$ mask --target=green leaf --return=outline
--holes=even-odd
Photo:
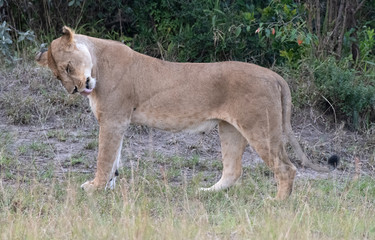
[[[239,25],[236,29],[235,34],[235,35],[237,38],[240,34],[242,30],[240,26]]]
[[[173,49],[174,49],[175,45],[172,41],[168,46],[167,51],[168,53],[172,53]]]
[[[281,36],[282,32],[280,31],[276,31],[276,38],[279,38]]]
[[[252,14],[250,12],[246,12],[242,14],[244,15],[242,16],[246,19],[244,20],[250,21],[252,18]]]
[[[11,39],[4,39],[5,43],[10,44],[12,44],[13,43]]]
[[[217,18],[215,14],[212,18],[212,26],[215,27],[216,25],[216,18]]]
[[[18,36],[18,41],[16,42],[20,42],[23,41],[25,38],[25,34],[20,34],[19,38]]]
[[[225,13],[222,11],[218,9],[214,9],[214,11],[224,16],[225,16]]]
[[[285,41],[287,36],[284,34],[281,39],[281,42],[284,42]]]
[[[265,29],[266,37],[268,37],[269,38],[271,33],[270,29],[266,28],[268,29]]]
[[[290,35],[290,39],[293,40],[295,40],[297,36],[297,30],[295,29],[293,29]]]

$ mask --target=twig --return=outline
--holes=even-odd
[[[356,10],[355,8],[354,14],[356,14],[363,5],[366,0],[363,0],[362,2],[358,4]]]
[[[353,178],[353,180],[358,180],[360,176],[361,168],[361,163],[359,158],[357,157],[354,158],[355,162],[355,174]]]
[[[329,104],[332,109],[334,114],[335,126],[337,125],[337,120],[335,110],[333,106],[327,98],[320,94],[323,99]]]

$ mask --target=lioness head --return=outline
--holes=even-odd
[[[58,80],[60,80],[65,89],[70,93],[73,94],[78,92],[86,96],[90,94],[95,87],[96,81],[92,76],[92,72],[93,64],[90,52],[85,44],[76,40],[74,32],[69,27],[63,26],[63,36],[52,41],[47,51],[37,53],[36,60],[40,65],[49,67]]]

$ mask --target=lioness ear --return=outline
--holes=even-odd
[[[62,38],[66,40],[67,42],[67,44],[69,44],[73,43],[74,37],[74,31],[68,27],[66,26],[64,26],[62,31],[63,33],[63,34]]]
[[[48,56],[47,51],[42,51],[38,53],[37,54],[35,57],[35,61],[40,65],[44,67],[48,65]]]

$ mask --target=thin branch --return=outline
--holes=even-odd
[[[315,1],[316,13],[316,27],[319,40],[320,38],[321,40],[321,30],[320,15],[320,4],[319,0],[317,0]]]
[[[355,9],[354,14],[356,14],[358,10],[362,7],[366,0],[363,0],[362,2],[358,4],[356,10]]]
[[[308,15],[307,26],[310,33],[313,33],[312,30],[313,32],[312,21],[313,18],[312,13],[313,15],[312,11],[313,13],[312,8],[313,10],[311,1],[307,1],[308,11]]]
[[[337,47],[336,52],[339,57],[341,57],[341,53],[343,40],[344,35],[347,28],[347,17],[349,10],[350,12],[349,5],[350,7],[349,1],[351,0],[346,0],[346,5],[344,13],[343,21],[340,35],[339,35],[337,43]]]
[[[337,126],[337,121],[335,109],[328,99],[322,95],[320,96],[329,104],[333,111],[334,115],[335,122],[335,126]]]
[[[338,28],[341,25],[340,22],[343,15],[343,11],[345,0],[342,0],[340,4],[339,10],[338,11],[338,15],[336,19],[334,20],[335,22],[335,26],[333,30],[332,31],[332,35],[334,36],[336,32],[337,34]]]

